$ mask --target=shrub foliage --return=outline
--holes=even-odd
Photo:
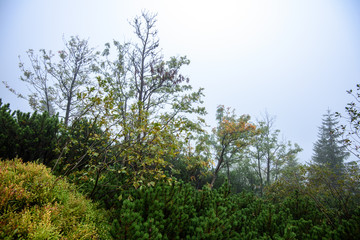
[[[357,239],[360,223],[359,207],[349,219],[337,220],[336,225],[329,224],[324,215],[309,197],[300,195],[297,190],[281,201],[275,202],[258,197],[251,193],[231,194],[227,183],[217,190],[206,187],[198,191],[189,184],[176,183],[171,185],[159,184],[154,187],[128,192],[118,196],[118,205],[113,213],[113,220],[111,228],[111,234],[114,239]]]
[[[43,165],[32,163],[23,163],[20,159],[0,161],[0,214],[1,218],[0,223],[0,239],[97,239],[106,237],[106,225],[104,225],[105,215],[97,209],[91,201],[86,199],[76,191],[74,187],[68,183],[63,179],[57,178],[50,173],[50,170]]]

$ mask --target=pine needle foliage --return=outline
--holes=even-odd
[[[325,239],[356,239],[359,217],[358,213],[354,214],[350,219],[339,221],[335,227],[327,223],[326,219],[310,198],[302,196],[297,191],[280,201],[273,202],[256,196],[250,193],[231,194],[227,183],[217,190],[205,187],[201,190],[197,190],[190,185],[181,182],[170,185],[159,184],[154,187],[124,193],[118,197],[119,203],[114,212],[110,233],[114,239]]]
[[[323,117],[322,125],[319,129],[319,137],[318,141],[314,145],[314,154],[312,158],[315,164],[324,166],[328,165],[335,173],[339,174],[342,172],[344,161],[350,154],[346,151],[346,146],[342,143],[341,134],[336,131],[339,122],[336,120],[335,115],[328,110],[327,113]]]
[[[36,112],[32,113],[24,113],[20,111],[11,111],[9,104],[3,104],[0,98],[0,157],[12,159],[18,156],[23,159],[24,162],[32,161],[36,160],[46,165],[50,164],[51,160],[55,158],[55,154],[54,151],[56,143],[59,126],[59,121],[57,116],[51,116],[46,112],[40,114]]]

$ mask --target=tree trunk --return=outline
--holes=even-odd
[[[230,181],[230,169],[228,161],[226,162],[227,170],[227,175],[229,186],[231,184]]]
[[[261,170],[261,160],[259,152],[258,153],[258,157],[257,155],[258,159],[257,158],[258,162],[258,172],[260,180],[260,194],[262,197],[263,191],[263,180]]]
[[[270,158],[268,158],[267,161],[267,168],[266,175],[267,173],[266,180],[266,184],[269,185],[270,183]]]
[[[97,174],[94,186],[89,196],[91,197],[89,198],[93,198],[93,197],[95,193],[95,191],[98,185],[98,181],[101,173],[101,168],[97,170]]]
[[[67,93],[67,103],[65,117],[65,122],[64,120],[65,126],[68,126],[68,124],[70,116],[71,107],[73,95],[74,90],[74,86],[76,82],[77,76],[79,71],[80,65],[78,67],[77,63],[76,63],[74,75],[72,80],[71,83],[70,87]]]
[[[214,173],[210,186],[212,190],[214,183],[217,178],[218,173],[223,162],[223,156],[224,148],[220,157],[216,168]]]
[[[71,98],[73,98],[69,96],[67,100],[67,104],[66,109],[64,122],[65,126],[69,126],[68,125],[70,114]]]

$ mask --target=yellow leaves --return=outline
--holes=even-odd
[[[248,123],[248,119],[242,117],[238,119],[225,118],[221,121],[217,129],[218,130],[217,132],[221,135],[230,134],[228,135],[236,134],[244,132],[253,130],[256,128],[255,125]],[[216,128],[215,131],[216,133]]]
[[[232,141],[240,138],[244,138],[253,131],[253,130],[257,128],[253,125],[249,123],[242,120],[236,121],[234,121],[224,120],[218,128],[216,134],[219,138],[223,138],[226,137],[228,141]]]
[[[249,142],[250,138],[255,134],[256,126],[249,122],[250,116],[246,115],[242,115],[239,117],[235,116],[234,109],[232,112],[230,108],[225,109],[225,106],[219,106],[217,112],[217,118],[219,121],[217,128],[213,129],[213,132],[217,137],[223,146],[233,144],[238,148],[243,147],[244,143]]]
[[[137,181],[133,182],[133,187],[136,189],[138,189],[140,185],[141,182],[140,181]]]
[[[202,161],[200,163],[201,166],[206,167],[208,166],[208,162]]]
[[[150,145],[143,146],[135,145],[126,151],[126,154],[121,157],[127,159],[127,164],[131,167],[119,169],[117,173],[126,173],[129,177],[127,181],[135,188],[141,188],[145,186],[149,187],[154,186],[157,181],[166,180],[167,176],[165,175],[163,170],[168,166],[168,162],[164,160],[164,156],[167,154],[165,150],[160,150],[157,146],[153,146],[149,144]]]
[[[170,183],[172,180],[166,176],[162,170],[160,169],[154,169],[148,170],[150,169],[142,169],[144,170],[132,171],[131,171],[127,173],[131,176],[128,180],[132,185],[135,189],[141,189],[144,187],[151,187],[155,186],[156,182],[161,181],[165,181]]]
[[[127,168],[126,167],[122,167],[119,171],[118,169],[118,173],[121,174],[126,174],[127,172]]]
[[[252,124],[248,123],[245,124],[245,129],[250,130],[256,130],[256,126]]]
[[[88,95],[86,92],[78,92],[77,94],[77,98],[80,99],[85,100]]]

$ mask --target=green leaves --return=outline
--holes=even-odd
[[[346,122],[337,127],[335,134],[340,134],[342,142],[348,151],[352,154],[358,158],[360,158],[359,134],[360,126],[360,110],[358,105],[360,97],[360,84],[356,84],[356,92],[352,90],[348,90],[347,93],[352,96],[354,101],[347,104],[345,108],[345,114],[343,115],[338,112],[335,113],[335,117],[340,118]]]
[[[5,239],[57,239],[61,238],[76,239],[95,239],[99,238],[104,239],[108,239],[106,220],[104,212],[96,209],[95,206],[76,191],[74,186],[62,179],[56,177],[51,174],[49,169],[44,166],[33,163],[23,163],[18,159],[12,159],[14,160],[0,161],[0,192],[1,196],[0,205],[0,214],[2,218],[0,225],[0,238]]]
[[[24,161],[33,161],[37,160],[49,166],[50,166],[52,161],[55,157],[54,149],[55,149],[57,137],[59,129],[59,121],[57,116],[51,116],[51,118],[47,112],[41,114],[35,113],[32,114],[28,113],[23,113],[19,111],[11,112],[9,105],[10,104],[2,105],[1,100],[0,101],[0,157],[5,158],[13,158],[16,156],[23,158]]]
[[[217,161],[217,166],[216,166],[211,184],[213,186],[219,172],[226,164],[228,171],[228,179],[229,177],[229,169],[236,154],[241,153],[253,140],[253,138],[258,132],[255,125],[254,125],[249,122],[251,116],[244,115],[237,117],[234,112],[230,108],[226,109],[221,104],[217,109],[216,119],[218,120],[218,126],[213,129],[213,145],[216,152],[215,158]]]
[[[116,211],[111,230],[112,236],[117,239],[137,239],[143,236],[164,239],[319,239],[323,238],[332,239],[335,235],[339,238],[355,239],[358,232],[357,228],[359,224],[354,221],[360,216],[357,212],[350,220],[339,221],[337,226],[333,228],[324,222],[322,214],[311,199],[297,192],[280,201],[272,202],[245,193],[237,194],[230,194],[228,185],[224,184],[219,190],[211,190],[206,187],[201,190],[196,190],[188,184],[181,183],[170,184],[158,184],[153,187],[146,187],[128,192],[119,199],[119,207]],[[130,201],[127,195],[132,196]]]
[[[24,98],[28,99],[30,105],[35,111],[48,112],[51,116],[58,112],[64,117],[65,126],[77,115],[82,114],[82,107],[76,96],[80,92],[87,86],[91,84],[91,75],[99,70],[95,63],[95,59],[98,55],[88,45],[87,40],[83,40],[78,37],[71,36],[69,40],[64,40],[64,49],[59,51],[55,55],[52,51],[40,50],[37,56],[32,49],[28,50],[27,54],[30,61],[30,68],[25,68],[25,64],[20,61],[19,66],[24,75],[19,78],[27,84],[31,92],[27,98],[17,93],[7,85],[12,92]]]

